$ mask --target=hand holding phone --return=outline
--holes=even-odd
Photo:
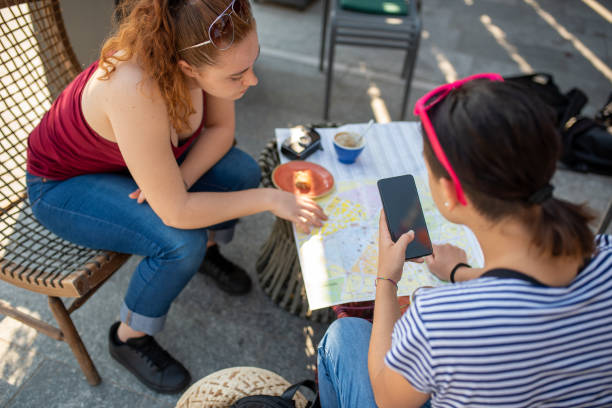
[[[433,250],[419,198],[414,179],[412,175],[404,175],[378,180],[377,183],[386,218],[387,225],[393,242],[396,242],[401,235],[413,229],[415,235],[414,240],[406,247],[405,260],[419,258],[432,254]]]
[[[378,264],[377,267],[377,277],[381,277],[384,279],[389,279],[396,283],[400,281],[403,274],[403,268],[406,261],[405,256],[406,247],[414,240],[414,233],[410,232],[403,235],[395,243],[392,239],[387,225],[386,214],[381,209],[379,220]]]

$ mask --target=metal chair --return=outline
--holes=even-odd
[[[305,10],[306,8],[312,0],[267,0],[274,3],[279,3],[285,5],[297,7],[300,10]],[[258,3],[263,2],[260,0],[253,0]]]
[[[377,47],[397,49],[406,49],[406,54],[401,75],[406,80],[400,115],[402,120],[404,119],[414,67],[421,35],[421,0],[406,0],[408,4],[408,12],[406,16],[371,14],[341,9],[339,0],[325,0],[323,14],[319,70],[323,71],[326,43],[329,42],[324,109],[323,119],[328,121],[333,73],[334,53],[336,44]],[[330,22],[330,34],[327,42],[327,28],[328,18]],[[332,2],[330,12],[330,1]]]
[[[26,152],[28,135],[40,120],[55,98],[80,71],[78,62],[67,37],[58,0],[0,0],[0,97],[0,279],[25,289],[47,295],[50,308],[58,324],[59,328],[15,309],[8,302],[0,301],[0,313],[16,319],[46,335],[69,344],[86,378],[91,385],[97,385],[101,379],[69,315],[82,306],[97,289],[128,259],[129,255],[88,249],[73,244],[58,237],[40,225],[32,215],[27,196],[25,181]],[[60,297],[76,298],[67,308]]]

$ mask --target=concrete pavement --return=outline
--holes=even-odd
[[[578,86],[591,98],[585,113],[594,113],[605,101],[612,88],[612,0],[423,0],[424,31],[411,93],[411,107],[417,98],[437,84],[477,72],[494,71],[506,76],[532,70],[552,73],[563,91]],[[316,361],[313,350],[327,327],[292,315],[274,305],[258,287],[245,297],[230,297],[219,291],[206,277],[197,275],[181,294],[171,309],[165,330],[157,336],[159,342],[188,367],[195,380],[223,368],[240,365],[252,365],[275,371],[292,382],[312,377]],[[107,329],[118,318],[119,306],[138,258],[132,258],[73,318],[103,379],[101,386],[89,387],[67,345],[50,339],[11,319],[0,317],[0,407],[173,407],[179,396],[162,395],[151,392],[111,359],[107,351]],[[256,156],[272,136],[274,128],[321,120],[325,76],[317,70],[322,1],[316,0],[304,11],[271,3],[261,2],[254,5],[262,51],[255,68],[261,82],[237,103],[237,140],[243,149]],[[392,119],[398,118],[402,82],[398,77],[403,55],[400,51],[347,47],[338,47],[337,69],[333,85],[331,119],[344,122],[367,122],[373,115],[369,90],[376,89]],[[110,26],[111,2],[62,0],[69,34],[83,64],[97,55],[97,48]],[[587,201],[599,214],[612,196],[612,178],[559,170],[555,176],[556,194],[575,202]],[[256,277],[254,268],[259,249],[270,231],[273,219],[269,213],[246,217],[239,225],[235,240],[222,251]],[[32,294],[0,281],[0,298],[52,321],[44,296]]]

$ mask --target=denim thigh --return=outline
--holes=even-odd
[[[124,301],[126,322],[135,329],[152,334],[161,330],[171,303],[195,273],[205,254],[207,238],[206,229],[182,230],[166,226],[148,204],[139,204],[127,195],[136,189],[136,184],[128,174],[103,174],[80,175],[63,181],[53,181],[38,177],[28,176],[28,190],[33,212],[39,222],[62,238],[83,246],[145,256],[132,276]],[[131,321],[132,313],[139,323],[135,325]]]
[[[133,274],[122,308],[122,319],[134,329],[153,334],[163,327],[166,315],[172,302],[196,272],[205,254],[207,239],[207,229],[178,229],[165,225],[147,203],[139,204],[128,196],[138,187],[128,173],[103,173],[77,176],[66,180],[55,181],[27,174],[28,193],[33,212],[39,222],[57,235],[72,242],[88,247],[145,256]],[[259,168],[253,159],[238,149],[232,149],[214,166],[193,185],[191,191],[232,191],[256,187],[259,182]],[[230,228],[236,220],[214,226],[218,228]]]
[[[359,318],[346,317],[334,321],[327,330],[318,347],[318,377],[320,400],[323,408],[376,407],[373,393],[369,378],[367,358],[372,325],[369,321]]]
[[[318,347],[318,376],[320,400],[322,408],[361,407],[376,407],[376,404],[368,372],[368,355],[372,326],[370,322],[364,319],[351,317],[346,317],[334,321],[327,330]],[[430,399],[420,408],[431,408]]]
[[[183,232],[165,225],[147,203],[138,204],[136,200],[129,198],[129,194],[138,188],[129,174],[111,173],[83,175],[60,181],[56,181],[28,175],[28,193],[33,212],[39,222],[59,236],[77,244],[92,248],[101,249],[146,256],[154,256],[158,250],[158,242],[175,239],[175,235]],[[202,234],[196,230],[195,234]]]
[[[101,173],[83,175],[64,180],[57,181],[27,174],[28,193],[33,212],[39,222],[59,236],[70,241],[87,247],[147,256],[155,256],[160,250],[155,242],[176,241],[179,236],[184,236],[183,240],[198,240],[204,229],[182,230],[166,226],[147,203],[138,204],[136,200],[129,198],[129,194],[138,188],[131,176],[127,173]],[[222,192],[237,191],[257,187],[260,179],[260,169],[253,158],[237,148],[233,148],[191,187],[189,191],[215,191]]]

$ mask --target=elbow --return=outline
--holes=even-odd
[[[380,392],[374,392],[374,396],[375,402],[377,407],[381,408],[385,408],[388,407],[385,400],[382,396]]]
[[[374,397],[376,404],[377,407],[382,408],[395,408],[402,405],[395,404],[389,397],[381,388],[382,387],[374,387],[373,385],[373,391]]]
[[[184,217],[182,217],[183,211],[176,208],[172,208],[162,212],[158,213],[159,218],[160,218],[164,225],[170,227],[180,229],[185,229]]]
[[[385,406],[386,401],[383,397],[382,393],[376,383],[371,379],[372,388],[373,394],[376,404],[376,406],[380,408],[384,408]]]
[[[155,212],[166,226],[178,229],[188,229],[191,223],[189,222],[190,218],[187,214],[189,213],[188,193],[185,192],[183,197],[177,197],[177,199],[166,203],[160,207],[154,208],[152,207]]]
[[[376,397],[376,395],[375,394],[375,398],[376,406],[379,408],[396,408],[405,407],[405,405],[399,405],[391,403],[386,399],[384,398]]]
[[[165,226],[179,229],[183,228],[181,226],[180,220],[176,216],[170,215],[165,215],[160,217],[160,218]]]

